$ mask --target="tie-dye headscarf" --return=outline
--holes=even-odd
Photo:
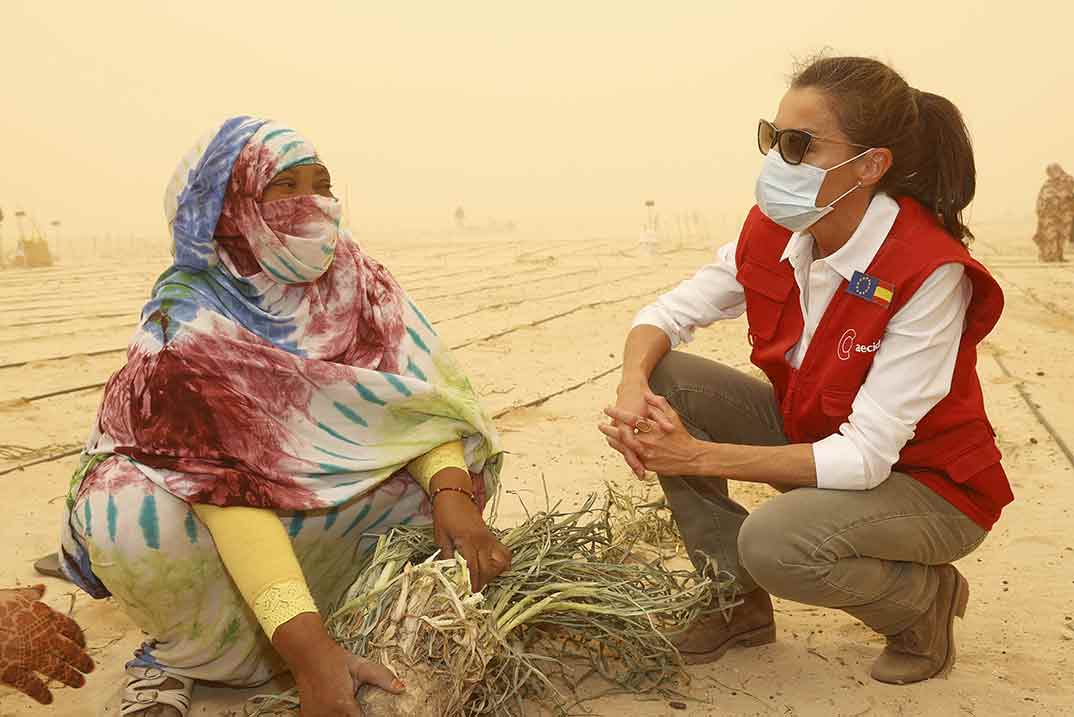
[[[293,167],[306,164],[320,164],[314,148],[292,130],[270,122],[261,127],[244,147],[235,163],[215,233],[219,244],[226,251],[218,252],[223,260],[231,259],[230,268],[246,275],[249,270],[262,270],[274,280],[282,284],[310,283],[320,278],[331,264],[340,231],[341,208],[337,199],[316,195],[301,196],[261,202],[260,197],[276,175]],[[233,238],[238,241],[220,241],[221,237]],[[251,257],[256,264],[256,268],[249,263]]]
[[[321,163],[313,147],[293,130],[270,121],[238,116],[225,122],[185,156],[166,191],[165,205],[174,241],[174,265],[158,279],[129,349],[127,365],[109,379],[87,453],[129,455],[154,482],[189,502],[302,510],[338,505],[377,486],[418,456],[445,442],[463,438],[469,470],[494,492],[500,463],[499,439],[470,384],[429,323],[384,267],[363,253],[340,226],[338,203],[321,196],[259,202],[266,185],[280,172],[300,164]]]

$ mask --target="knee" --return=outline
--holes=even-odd
[[[690,428],[693,424],[690,391],[682,389],[691,383],[695,374],[690,364],[693,356],[675,351],[669,351],[657,365],[650,376],[649,387],[652,392],[666,399],[673,409],[683,417],[692,433],[697,437],[702,437]],[[706,436],[704,440],[712,440]]]
[[[807,577],[809,556],[793,538],[796,532],[788,522],[788,516],[776,506],[765,504],[749,515],[742,525],[738,538],[739,563],[759,586],[771,594],[783,597],[792,597],[799,591],[795,588]]]
[[[761,508],[749,515],[742,524],[738,537],[738,550],[740,564],[759,586],[770,592],[779,575],[781,562],[779,555],[783,548],[781,544],[783,538],[781,531],[777,530],[774,521],[767,519]]]
[[[199,540],[208,541],[209,537],[202,523],[195,519],[187,503],[160,488],[150,481],[130,464],[119,469],[101,473],[82,485],[82,491],[71,510],[72,525],[81,541],[88,546],[93,545],[102,553],[118,551],[129,557],[196,544]]]

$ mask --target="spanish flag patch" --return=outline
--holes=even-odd
[[[884,281],[859,271],[855,271],[846,288],[846,292],[881,306],[888,306],[894,297],[894,286],[889,282]]]

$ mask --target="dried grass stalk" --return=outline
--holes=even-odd
[[[636,504],[629,495],[610,490],[601,506],[592,495],[579,510],[564,512],[556,506],[529,516],[522,524],[497,536],[513,552],[513,567],[476,594],[469,590],[467,567],[461,557],[439,560],[430,530],[402,528],[380,538],[341,605],[326,622],[331,635],[351,652],[382,662],[408,683],[404,701],[373,690],[359,694],[369,717],[388,715],[521,715],[525,698],[540,698],[565,711],[573,700],[559,684],[574,688],[593,675],[606,680],[610,690],[637,693],[664,690],[681,671],[681,660],[666,636],[688,625],[712,600],[713,583],[688,571],[670,571],[658,560],[638,562],[634,553],[639,544],[658,551],[669,547],[675,527],[654,507]],[[294,695],[258,699],[252,715],[270,714],[267,710],[294,703]]]
[[[668,505],[662,493],[657,489],[655,499],[651,488],[620,489],[610,484],[606,484],[606,497],[608,517],[616,544],[636,559],[643,556],[664,560],[684,555],[684,546]]]

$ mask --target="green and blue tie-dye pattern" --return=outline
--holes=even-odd
[[[240,686],[258,684],[284,669],[283,665],[224,567],[208,530],[185,503],[145,478],[133,462],[116,456],[97,471],[77,498],[72,513],[73,527],[87,545],[93,572],[102,579],[131,619],[154,640],[140,648],[134,664],[159,667],[177,675]],[[372,549],[378,536],[398,526],[428,524],[430,511],[427,496],[415,482],[400,474],[373,491],[336,508],[279,514],[316,602],[322,611],[330,611],[357,577],[355,570],[365,552]],[[148,506],[152,506],[152,528],[147,525]]]

